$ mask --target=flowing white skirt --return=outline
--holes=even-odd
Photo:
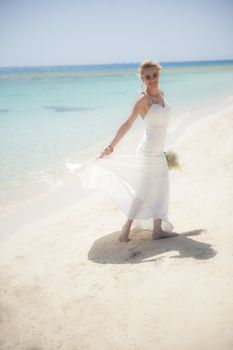
[[[168,217],[169,193],[169,169],[163,152],[159,155],[148,156],[129,154],[119,154],[113,153],[102,158],[96,158],[80,164],[67,164],[67,168],[75,171],[81,183],[82,187],[86,189],[101,190],[107,194],[125,214],[126,218],[134,219],[132,228],[153,230],[153,219],[162,219],[161,226],[164,231],[172,231],[174,228]]]

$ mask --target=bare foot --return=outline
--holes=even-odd
[[[130,231],[130,227],[126,225],[123,225],[120,237],[119,236],[119,241],[123,242],[127,242],[131,240],[127,238],[129,237],[128,236]]]
[[[161,229],[158,231],[153,231],[152,234],[152,239],[154,240],[164,238],[168,238],[176,236],[178,236],[178,234],[176,233],[168,232],[164,231]]]

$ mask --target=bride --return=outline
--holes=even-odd
[[[117,132],[111,143],[104,149],[99,158],[101,158],[112,153],[114,149],[117,144],[123,137],[131,127],[134,122],[139,115],[143,118],[145,118],[152,104],[156,104],[165,108],[164,94],[159,88],[159,83],[160,73],[161,67],[159,63],[151,60],[147,60],[142,63],[141,64],[139,69],[141,81],[146,84],[146,92],[141,94],[137,101],[135,103],[133,107],[132,112],[128,119],[121,126]],[[165,238],[166,237],[174,236],[176,234],[162,230],[161,225],[161,219],[157,217],[154,221],[152,236],[153,239]],[[133,223],[133,219],[129,218],[126,222],[122,228],[121,235],[119,239],[121,242],[125,242],[129,241],[128,237],[132,223]]]
[[[115,136],[110,143],[101,153],[97,158],[80,164],[70,164],[78,169],[78,176],[82,186],[88,189],[98,189],[107,193],[111,198],[125,214],[127,218],[127,222],[123,225],[119,240],[121,242],[128,242],[131,228],[148,229],[152,231],[152,239],[157,239],[176,236],[176,233],[171,232],[174,228],[168,217],[169,197],[169,170],[164,151],[167,128],[169,124],[171,108],[165,99],[162,91],[159,87],[160,71],[162,68],[158,62],[151,60],[147,60],[140,64],[139,71],[140,80],[144,89],[144,83],[146,88],[140,95],[135,102],[130,115],[126,121],[121,125]],[[136,154],[117,154],[114,150],[119,141],[124,137],[139,115],[143,119],[145,126],[144,136],[136,147]]]

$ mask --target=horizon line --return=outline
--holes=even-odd
[[[137,61],[139,62],[121,62],[103,63],[99,63],[79,64],[59,64],[53,65],[49,64],[43,65],[30,65],[10,66],[1,66],[0,64],[0,68],[18,68],[37,67],[56,67],[73,66],[77,66],[75,67],[81,66],[79,67],[88,66],[98,66],[117,65],[130,65],[134,64],[137,65],[141,63],[141,61]],[[211,59],[199,60],[195,60],[167,61],[157,61],[162,64],[181,63],[191,63],[206,62],[210,62],[229,61],[233,61],[233,58],[228,58],[230,59]]]

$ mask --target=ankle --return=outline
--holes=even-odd
[[[160,232],[161,230],[161,226],[154,226],[153,228],[153,232]]]
[[[161,224],[162,220],[160,219],[156,219],[155,221],[154,219],[153,226],[153,231],[160,231],[161,229]]]
[[[132,225],[133,220],[132,219],[128,219],[125,224],[125,225],[130,226]]]

